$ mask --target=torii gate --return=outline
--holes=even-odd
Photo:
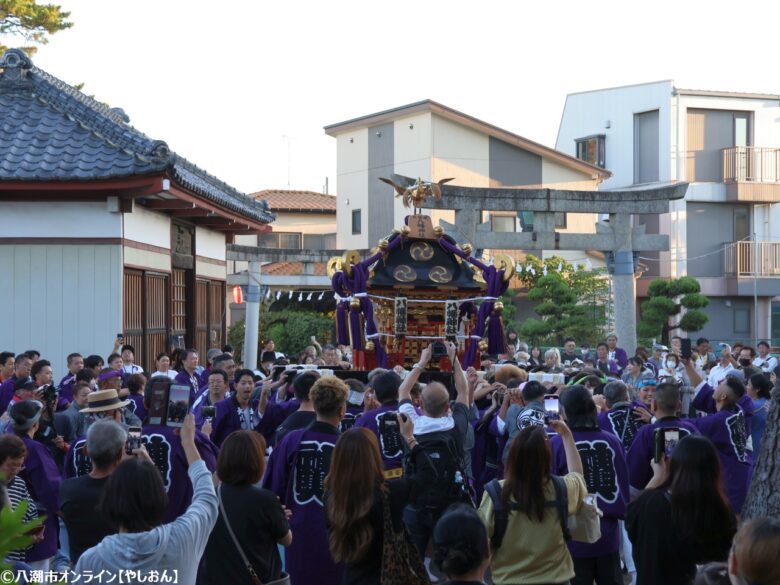
[[[636,346],[636,259],[640,252],[669,251],[668,235],[646,234],[644,226],[631,226],[631,214],[668,214],[670,201],[684,199],[688,184],[681,182],[664,186],[645,189],[610,191],[580,191],[576,190],[509,188],[477,188],[441,185],[442,198],[430,198],[424,202],[425,208],[455,210],[455,225],[440,220],[441,225],[461,243],[471,243],[475,250],[484,249],[529,251],[559,250],[582,251],[600,251],[605,254],[614,289],[616,332],[623,346],[632,349]],[[227,260],[249,261],[249,284],[247,288],[244,363],[253,366],[257,359],[260,295],[260,266],[262,262],[289,261],[322,262],[344,251],[310,251],[294,249],[272,249],[234,245],[227,245]],[[481,223],[482,211],[534,212],[533,230],[528,232],[491,232],[489,222]],[[555,212],[609,214],[609,222],[598,222],[596,233],[560,233],[555,231]],[[412,186],[417,181],[394,174],[393,181],[404,186]]]
[[[610,191],[582,191],[551,189],[499,188],[475,188],[446,185],[441,186],[442,198],[425,201],[426,208],[455,210],[455,225],[440,221],[445,230],[458,233],[476,249],[538,251],[551,250],[602,251],[605,255],[609,272],[613,278],[616,332],[623,346],[632,350],[636,345],[636,262],[639,252],[669,251],[669,235],[646,234],[644,225],[631,227],[631,215],[668,213],[670,201],[684,199],[688,183],[681,182],[664,186],[645,189]],[[491,232],[489,222],[481,223],[481,211],[504,211],[521,212],[530,211],[534,213],[533,232]],[[597,234],[555,232],[555,212],[609,214],[609,222],[597,222]],[[410,182],[408,178],[397,176],[396,180]]]

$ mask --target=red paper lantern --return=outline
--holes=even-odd
[[[236,304],[243,304],[243,294],[242,287],[239,285],[234,286],[232,291],[233,301]]]

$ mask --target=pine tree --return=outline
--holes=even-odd
[[[0,38],[19,37],[25,44],[21,49],[31,56],[37,51],[36,45],[47,44],[49,36],[72,26],[72,22],[68,21],[70,13],[62,11],[60,5],[48,4],[40,4],[34,0],[0,0]],[[0,43],[0,56],[10,47]]]
[[[637,332],[639,337],[647,340],[655,338],[665,344],[669,344],[669,332],[673,329],[679,328],[687,332],[698,331],[702,329],[709,319],[706,313],[700,310],[709,305],[709,299],[700,293],[700,286],[697,280],[691,277],[682,277],[675,280],[655,279],[651,282],[648,288],[649,299],[641,304],[641,319],[637,326]],[[681,314],[683,307],[687,310],[676,323],[670,324],[671,319]]]

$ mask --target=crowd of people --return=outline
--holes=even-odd
[[[474,584],[669,585],[699,583],[780,585],[780,520],[764,518],[743,522],[740,516],[752,478],[780,369],[766,341],[752,347],[671,338],[670,344],[625,351],[611,334],[592,351],[568,337],[561,348],[530,347],[509,331],[504,353],[480,356],[479,364],[461,365],[455,342],[436,342],[402,367],[352,372],[350,348],[312,343],[292,361],[277,351],[272,340],[264,341],[257,370],[236,362],[231,346],[208,350],[205,365],[193,348],[158,354],[154,364],[137,364],[135,350],[118,338],[109,356],[68,354],[67,371],[56,384],[51,362],[36,351],[0,353],[0,506],[25,507],[24,523],[45,519],[6,559],[23,581],[36,571],[124,575],[123,582],[143,582],[150,571],[175,573],[177,583],[213,585],[225,583],[317,585],[429,583]]]

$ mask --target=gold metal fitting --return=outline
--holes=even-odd
[[[389,245],[389,242],[385,239],[380,239],[378,243],[378,248],[383,251],[387,249]]]
[[[411,230],[408,225],[404,225],[401,229],[400,231],[401,235],[405,237],[409,235],[411,231]]]
[[[350,302],[350,308],[352,309],[359,310],[361,305],[360,300],[356,298],[353,298]]]
[[[433,229],[433,231],[436,237],[441,237],[444,233],[444,229],[440,226],[435,226]]]
[[[473,249],[472,245],[467,243],[468,244],[466,244],[462,246],[462,250],[466,255],[470,255],[472,253]]]
[[[489,345],[487,341],[487,340],[484,339],[478,342],[478,348],[480,352],[484,352],[488,350]]]
[[[375,343],[372,341],[367,341],[365,344],[365,351],[372,352],[375,350]]]
[[[494,303],[493,310],[500,314],[504,309],[504,305],[502,301],[497,301]]]

